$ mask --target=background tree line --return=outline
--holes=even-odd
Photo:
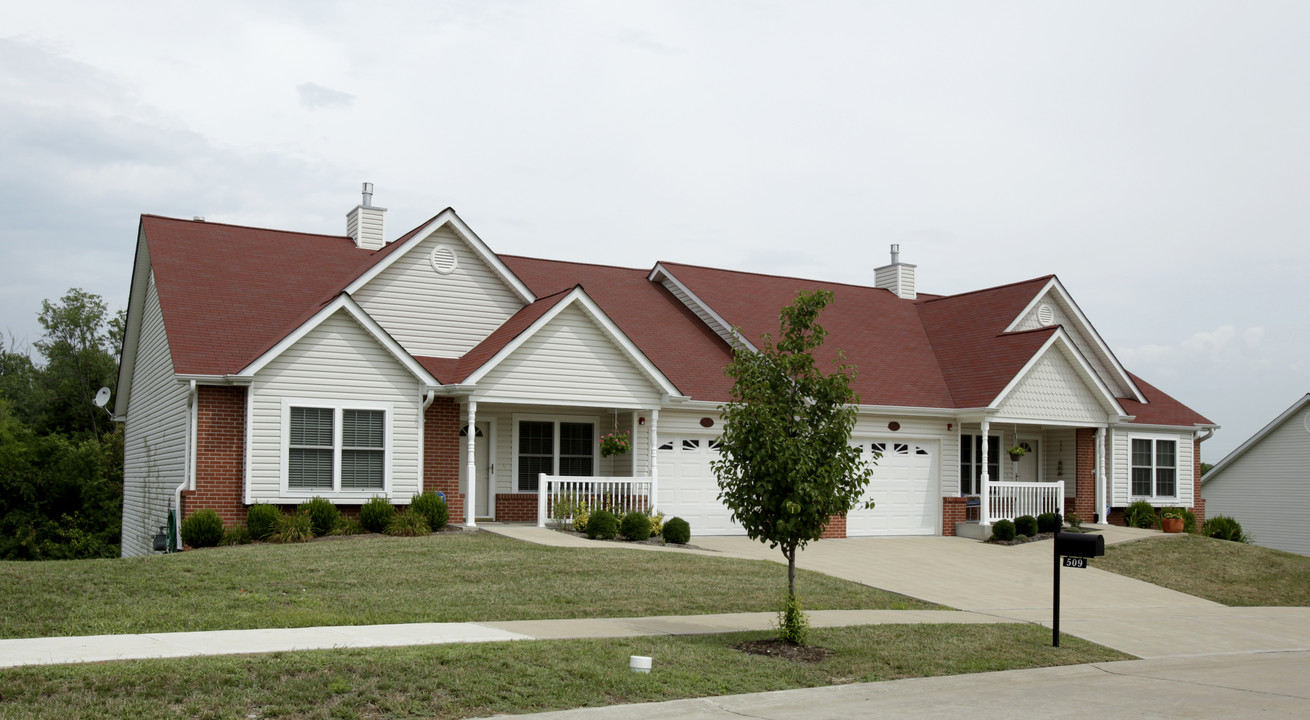
[[[123,482],[123,439],[121,427],[91,401],[100,386],[116,390],[117,368],[124,332],[125,312],[110,314],[102,297],[72,288],[56,303],[44,300],[38,317],[45,334],[29,348],[11,337],[0,337],[0,559],[56,559],[119,556]]]

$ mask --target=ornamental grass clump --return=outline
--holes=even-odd
[[[310,541],[314,536],[312,521],[308,511],[296,511],[298,512],[283,514],[279,519],[276,533],[269,538],[273,542],[286,543],[298,543]]]
[[[1249,543],[1249,537],[1244,532],[1239,522],[1230,516],[1218,515],[1206,520],[1203,525],[1202,534],[1208,537],[1242,543]]]
[[[439,531],[447,525],[449,518],[448,506],[442,497],[434,493],[420,494],[413,495],[410,506],[410,510],[419,514],[424,517],[431,531]]]
[[[362,505],[360,511],[360,521],[364,528],[370,532],[379,533],[385,532],[395,515],[395,509],[391,502],[385,497],[375,496]]]
[[[337,525],[340,516],[339,509],[327,499],[316,496],[306,503],[297,506],[297,512],[305,512],[309,515],[314,536],[325,536],[331,533]]]
[[[220,543],[224,534],[224,524],[214,509],[204,508],[183,520],[180,529],[183,542],[194,548],[214,547]]]
[[[651,535],[651,521],[643,512],[635,511],[624,514],[620,527],[621,534],[629,540],[640,542],[648,540]]]
[[[1129,505],[1124,514],[1125,523],[1130,527],[1145,529],[1150,529],[1158,523],[1155,509],[1148,501],[1138,500]]]
[[[385,531],[387,535],[395,536],[414,537],[428,535],[431,531],[426,518],[421,514],[412,510],[412,508],[406,508],[405,510],[395,513]]]
[[[252,539],[261,541],[266,540],[277,531],[278,522],[283,513],[279,507],[271,504],[263,503],[257,503],[248,507],[246,525]]]

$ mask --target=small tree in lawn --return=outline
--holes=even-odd
[[[827,334],[816,319],[833,298],[831,291],[799,292],[794,303],[781,310],[779,342],[766,335],[758,352],[739,346],[724,373],[733,378],[732,401],[721,408],[724,422],[719,459],[711,463],[720,487],[719,499],[732,511],[733,519],[743,525],[750,538],[781,548],[788,564],[787,600],[780,623],[780,637],[795,642],[802,638],[805,619],[795,596],[795,553],[812,540],[818,540],[831,517],[849,512],[862,496],[872,471],[848,440],[856,418],[857,395],[851,387],[855,372],[837,352],[834,372],[824,375],[813,356]]]

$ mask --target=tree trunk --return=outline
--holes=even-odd
[[[796,545],[792,544],[784,547],[784,553],[788,561],[788,600],[795,599],[795,567]]]

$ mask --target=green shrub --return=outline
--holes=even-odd
[[[448,507],[442,497],[434,493],[414,495],[411,501],[410,510],[419,514],[425,519],[431,531],[437,531],[445,527],[449,519]]]
[[[255,540],[266,540],[277,531],[277,525],[280,518],[283,514],[279,506],[263,503],[258,503],[248,507],[246,524],[251,538]]]
[[[1157,520],[1155,508],[1147,501],[1139,500],[1132,503],[1124,512],[1125,523],[1130,527],[1148,529],[1156,526]]]
[[[329,535],[335,528],[340,516],[338,508],[327,499],[317,496],[297,507],[297,512],[305,512],[309,515],[314,535],[319,537]]]
[[[431,531],[426,517],[410,508],[394,514],[385,531],[386,535],[414,537],[428,535]]]
[[[810,623],[808,616],[804,611],[799,598],[795,596],[789,596],[784,599],[783,607],[779,612],[776,622],[776,627],[779,640],[796,645],[806,645]]]
[[[591,514],[588,520],[586,532],[589,538],[614,539],[618,534],[617,521],[613,514],[605,510],[599,510]]]
[[[1066,515],[1065,519],[1068,523],[1071,529],[1076,532],[1083,532],[1082,523],[1082,518],[1077,512],[1071,512]]]
[[[1006,519],[1002,519],[993,524],[993,531],[991,539],[1002,541],[1010,541],[1015,539],[1016,535],[1016,530],[1015,523]]]
[[[1051,512],[1040,514],[1037,518],[1038,532],[1043,533],[1054,533],[1060,530],[1063,522],[1060,514]]]
[[[283,543],[295,543],[306,542],[314,537],[312,519],[307,511],[296,510],[296,512],[283,514],[278,521],[276,533],[269,538],[273,541]]]
[[[395,515],[395,509],[391,502],[385,497],[375,496],[366,502],[360,509],[360,521],[364,528],[370,532],[380,533],[386,531]]]
[[[651,536],[658,536],[662,535],[664,520],[664,515],[661,511],[648,515],[651,526]]]
[[[675,517],[664,523],[662,536],[666,542],[677,544],[686,544],[690,538],[690,530],[689,523],[685,520],[679,517]]]
[[[651,522],[644,512],[635,511],[624,515],[620,527],[621,534],[629,540],[641,542],[651,538]]]
[[[248,529],[244,526],[239,525],[235,525],[225,529],[219,545],[226,546],[243,545],[252,543],[252,539]]]
[[[555,529],[560,530],[564,530],[568,528],[569,518],[575,516],[580,505],[584,503],[576,498],[573,494],[565,494],[554,499],[551,506],[551,513]]]
[[[222,541],[225,525],[214,509],[204,508],[183,520],[180,528],[182,539],[185,544],[194,548],[215,547]]]
[[[579,501],[579,502],[573,513],[572,529],[577,532],[586,532],[587,525],[590,517],[590,511],[585,501]]]
[[[356,535],[368,532],[359,521],[343,515],[339,518],[336,526],[331,533],[334,535]]]
[[[1015,519],[1014,523],[1015,529],[1017,534],[1029,537],[1036,535],[1038,531],[1038,523],[1037,519],[1030,515],[1024,515]]]
[[[1249,542],[1249,537],[1244,533],[1240,523],[1230,516],[1219,515],[1207,519],[1203,525],[1202,534],[1208,537],[1244,543]]]
[[[1185,509],[1182,511],[1184,520],[1184,532],[1189,534],[1197,532],[1196,521],[1196,517],[1193,511],[1189,509]]]

